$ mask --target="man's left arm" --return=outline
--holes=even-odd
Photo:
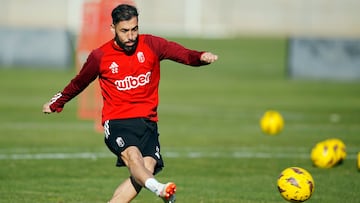
[[[175,42],[166,40],[166,39],[154,36],[151,36],[150,39],[151,39],[149,44],[154,48],[154,50],[158,55],[160,59],[160,60],[167,59],[175,61],[184,64],[192,66],[200,66],[209,64],[215,62],[218,58],[218,56],[210,52],[193,50],[187,48]]]

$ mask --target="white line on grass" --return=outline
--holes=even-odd
[[[174,158],[238,158],[255,158],[259,159],[274,158],[280,159],[291,158],[310,159],[310,155],[307,153],[280,153],[258,152],[247,152],[243,151],[225,152],[213,152],[209,153],[201,152],[197,152],[167,152],[163,153],[163,157]],[[8,154],[0,154],[0,160],[34,160],[57,159],[95,159],[115,157],[112,153],[98,152],[81,152],[79,153],[36,153],[28,154],[30,153]],[[349,155],[345,158],[350,159],[356,159],[356,155]]]
[[[25,159],[29,160],[33,160],[54,159],[94,159],[111,157],[112,153],[98,153],[86,152],[82,152],[80,153],[42,153],[30,154],[26,153],[18,154],[0,154],[0,160],[25,160]]]

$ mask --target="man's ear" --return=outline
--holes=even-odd
[[[113,34],[115,35],[115,25],[113,24],[112,23],[110,29],[112,33]]]

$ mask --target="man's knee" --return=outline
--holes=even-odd
[[[143,158],[141,153],[139,149],[135,146],[130,146],[121,153],[121,157],[123,161],[124,161],[127,166],[130,164],[135,163],[135,164],[140,161],[141,162],[143,162]]]

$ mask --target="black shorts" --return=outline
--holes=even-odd
[[[158,130],[157,123],[143,118],[133,118],[131,119],[108,120],[104,124],[105,142],[108,148],[118,157],[116,165],[120,167],[125,165],[120,155],[127,147],[132,146],[137,146],[144,158],[145,157],[149,156],[154,158],[157,162],[154,170],[154,174],[160,171],[164,166],[162,157],[160,153],[160,149],[159,136]]]

